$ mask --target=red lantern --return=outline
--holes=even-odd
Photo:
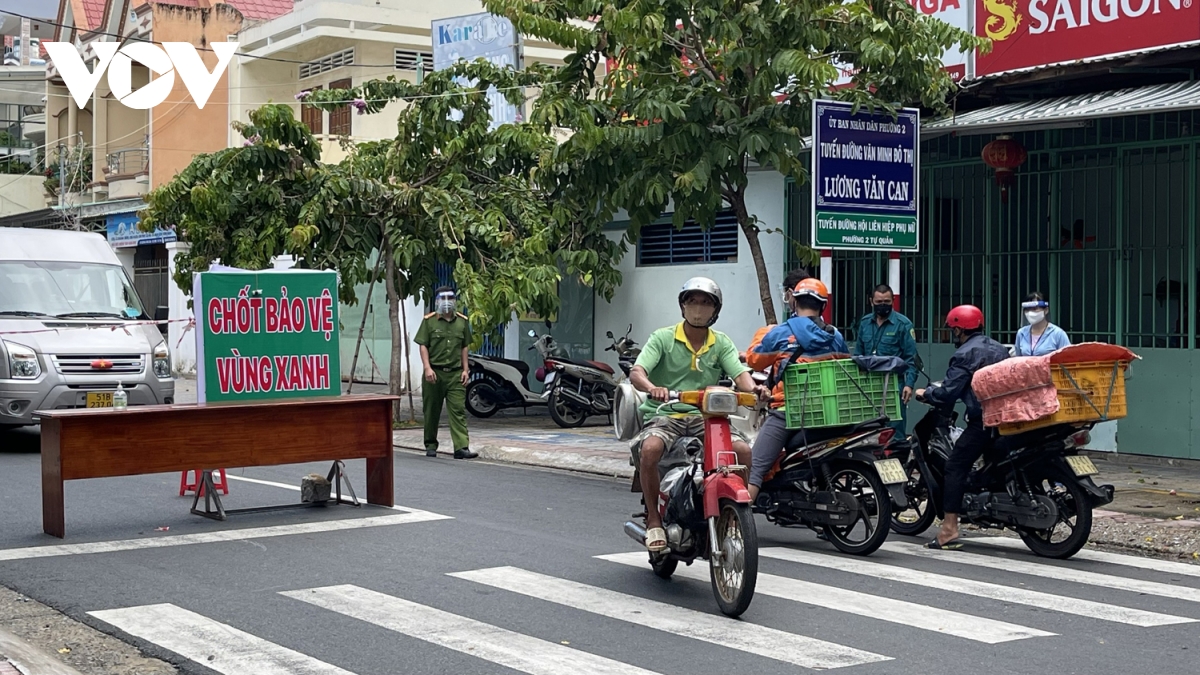
[[[1007,135],[1001,135],[984,147],[982,153],[982,158],[985,164],[995,169],[995,176],[997,184],[1001,187],[1001,200],[1006,203],[1008,186],[1012,185],[1014,170],[1026,161],[1027,151],[1016,141]]]

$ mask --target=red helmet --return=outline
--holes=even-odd
[[[946,316],[946,325],[952,328],[956,327],[968,330],[972,330],[979,329],[984,324],[984,319],[982,311],[974,305],[961,305],[952,309]]]

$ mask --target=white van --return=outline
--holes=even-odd
[[[97,233],[0,227],[0,428],[37,424],[39,410],[110,406],[118,383],[127,391],[129,406],[174,403],[174,387],[168,346],[156,325],[132,323],[150,320],[124,267],[105,239]]]

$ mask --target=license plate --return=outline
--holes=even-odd
[[[1077,477],[1091,476],[1100,473],[1097,468],[1089,457],[1076,455],[1066,457],[1067,462]]]
[[[893,484],[906,483],[908,478],[901,462],[897,459],[890,459],[878,460],[874,462],[875,466],[880,477],[885,484]]]
[[[86,408],[106,408],[113,407],[113,393],[109,392],[90,392],[86,394]]]

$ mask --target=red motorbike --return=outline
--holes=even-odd
[[[725,387],[711,387],[703,391],[673,392],[663,408],[677,402],[699,408],[704,417],[704,438],[682,437],[666,450],[660,464],[660,494],[654,505],[662,515],[668,546],[664,551],[650,553],[650,564],[655,574],[664,579],[671,577],[680,561],[690,565],[697,557],[708,560],[713,593],[722,612],[732,618],[741,615],[750,605],[756,585],[758,565],[758,543],[749,494],[743,477],[748,469],[738,463],[731,436],[729,416],[738,412],[739,406],[753,406],[757,402],[755,394],[739,393]],[[644,511],[624,524],[625,533],[644,545],[647,534]],[[633,480],[634,491],[640,491],[640,477],[636,471]],[[642,506],[650,507],[644,494]]]

